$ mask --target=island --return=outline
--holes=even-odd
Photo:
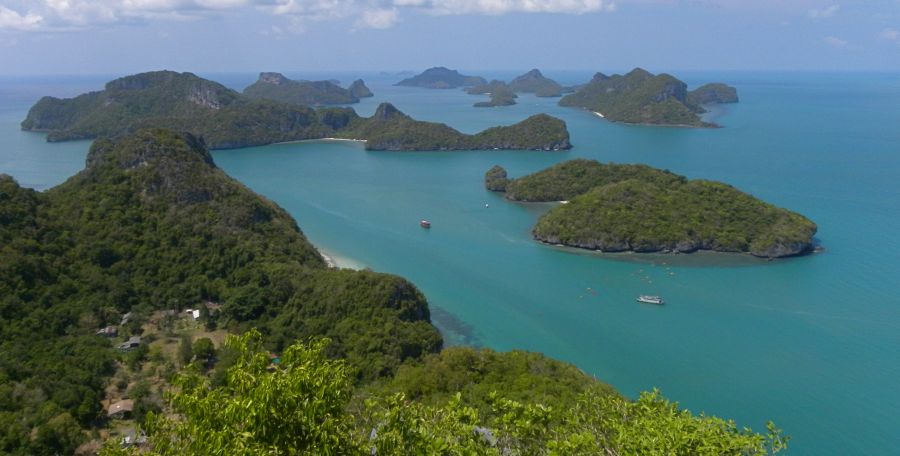
[[[496,80],[492,80],[491,82],[466,89],[468,94],[486,94],[490,96],[490,101],[476,102],[473,107],[486,107],[507,106],[516,104],[517,95],[502,81]]]
[[[801,215],[764,202],[731,186],[719,182],[697,179],[691,180],[673,173],[643,165],[607,164],[585,159],[577,159],[558,164],[539,172],[516,179],[509,179],[504,169],[496,165],[485,174],[485,185],[488,190],[505,192],[505,198],[512,201],[533,202],[566,201],[542,215],[532,230],[533,239],[546,243],[607,252],[637,252],[688,253],[700,250],[741,253],[767,258],[776,258],[800,255],[811,251],[817,227],[813,222]]]
[[[700,106],[710,104],[737,103],[739,100],[736,88],[720,83],[708,83],[688,93],[688,101],[696,106]]]
[[[564,121],[548,116],[534,116],[512,126],[492,128],[475,135],[465,135],[446,125],[417,121],[399,112],[392,105],[382,104],[372,118],[362,118],[350,107],[310,107],[299,103],[250,98],[215,82],[187,73],[157,71],[120,78],[107,83],[104,90],[83,94],[71,99],[44,97],[34,105],[21,125],[23,130],[47,132],[48,142],[121,136],[143,128],[158,127],[188,132],[204,139],[206,146],[215,149],[237,148],[291,141],[328,138],[345,138],[365,141],[368,150],[423,150],[512,149],[555,150],[570,148],[569,134]],[[260,79],[277,80],[277,75],[265,72]],[[258,84],[276,86],[270,81]]]
[[[289,214],[273,202],[249,190],[217,167],[201,137],[154,128],[93,142],[83,171],[44,193],[21,187],[10,176],[0,175],[0,311],[0,367],[4,405],[3,451],[13,454],[91,454],[101,446],[100,435],[110,435],[101,455],[146,454],[370,454],[371,447],[395,449],[384,454],[426,454],[436,440],[451,454],[496,454],[497,441],[515,454],[546,453],[558,440],[576,441],[585,454],[637,454],[648,446],[643,438],[634,438],[648,428],[661,437],[655,447],[668,454],[766,454],[765,449],[780,441],[777,431],[764,438],[716,417],[692,415],[653,391],[631,400],[572,365],[535,353],[454,347],[442,350],[442,337],[433,325],[427,299],[412,283],[400,277],[376,272],[329,268]],[[505,425],[510,416],[540,417],[539,424]],[[146,430],[146,442],[128,433],[128,427]]]
[[[342,88],[333,81],[327,80],[319,81],[291,80],[279,73],[273,72],[262,72],[255,83],[244,89],[243,94],[249,99],[263,99],[308,105],[330,105],[359,103],[359,97],[350,90]],[[367,90],[363,83],[362,87],[357,86],[356,91]]]
[[[366,98],[374,96],[373,92],[366,86],[365,82],[361,79],[356,79],[348,88],[349,92],[350,90],[351,95],[357,98]]]
[[[563,121],[545,114],[534,115],[521,122],[508,126],[490,128],[474,135],[464,134],[444,124],[414,120],[389,103],[382,103],[371,118],[353,117],[346,127],[337,132],[338,138],[366,138],[366,149],[399,151],[408,150],[476,150],[499,149],[534,150],[562,150],[571,148],[568,132]]]
[[[557,97],[562,95],[564,89],[561,85],[551,79],[547,78],[537,69],[532,69],[526,73],[515,78],[509,83],[509,88],[513,91],[519,93],[533,93],[539,97]]]
[[[460,74],[457,70],[451,70],[445,67],[434,67],[426,70],[420,74],[400,81],[394,85],[438,89],[448,89],[486,84],[487,81],[483,78],[476,76],[469,76]]]
[[[692,127],[717,127],[716,124],[703,121],[700,116],[705,110],[702,105],[710,103],[737,102],[736,89],[722,84],[709,84],[701,87],[694,91],[688,91],[687,84],[666,73],[655,75],[641,68],[637,68],[624,75],[616,75],[608,76],[602,73],[597,73],[590,82],[580,87],[575,92],[564,97],[558,102],[562,106],[578,107],[589,110],[609,121],[631,124]]]

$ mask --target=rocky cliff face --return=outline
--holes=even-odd
[[[276,85],[280,85],[288,82],[290,80],[284,76],[280,73],[274,72],[261,72],[258,81],[264,83]]]
[[[188,96],[189,101],[195,104],[208,108],[216,110],[221,109],[223,105],[219,98],[216,90],[209,85],[200,83],[193,85],[190,89]]]
[[[371,90],[367,87],[362,79],[357,79],[350,85],[348,89],[353,96],[359,98],[363,98],[375,96],[374,95]]]
[[[490,191],[501,192],[505,192],[508,181],[507,172],[504,168],[498,165],[495,165],[486,172],[484,181],[485,183],[485,188]]]

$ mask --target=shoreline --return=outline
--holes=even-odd
[[[686,129],[712,129],[725,128],[721,125],[709,122],[706,122],[706,125],[676,124],[663,124],[643,122],[637,122],[639,123],[607,119],[601,112],[591,110],[585,107],[572,107],[584,110],[610,123],[630,126],[649,127],[685,128]]]
[[[794,254],[775,257],[765,257],[755,255],[748,251],[729,251],[699,248],[691,251],[682,251],[663,249],[651,251],[622,250],[614,251],[606,251],[598,249],[594,249],[559,243],[552,243],[532,236],[533,240],[542,245],[571,253],[581,253],[610,258],[620,258],[627,257],[631,259],[661,257],[671,258],[676,257],[686,258],[691,257],[714,257],[737,259],[742,258],[761,263],[766,263],[810,256],[826,251],[822,246],[814,245],[807,249]]]
[[[328,268],[335,269],[346,269],[361,270],[366,269],[365,264],[357,260],[339,255],[333,252],[327,250],[321,247],[316,246],[316,249],[325,262]]]
[[[364,143],[368,141],[363,139],[340,138],[328,137],[323,138],[305,139],[298,140],[285,141],[267,144],[265,145],[272,145],[293,144],[297,143],[318,142],[329,142],[333,141],[348,142],[360,142]]]

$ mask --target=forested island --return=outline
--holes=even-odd
[[[560,97],[564,91],[572,91],[545,77],[538,69],[534,69],[515,78],[508,83],[498,80],[493,80],[487,83],[479,84],[465,90],[470,94],[488,94],[491,100],[474,103],[474,107],[493,107],[514,105],[519,93],[532,93],[539,97]]]
[[[651,449],[672,455],[769,454],[782,449],[786,440],[771,424],[768,436],[737,428],[734,423],[712,417],[691,415],[653,391],[632,402],[574,367],[537,354],[456,348],[441,350],[441,336],[431,324],[427,301],[415,286],[400,277],[372,272],[329,268],[284,209],[247,189],[216,167],[201,138],[160,129],[144,129],[115,140],[99,139],[91,146],[85,169],[59,186],[42,193],[20,187],[10,176],[0,176],[0,413],[0,451],[11,454],[92,454],[103,436],[109,436],[101,455],[260,454],[264,453],[387,454],[637,454]],[[148,439],[122,440],[122,428],[140,423]],[[224,344],[197,335],[225,331]],[[186,309],[199,309],[195,322],[178,317]],[[113,405],[110,397],[129,397]]]
[[[713,103],[732,103],[738,101],[736,89],[721,83],[707,84],[693,91],[688,91],[687,84],[666,73],[655,75],[641,68],[637,68],[626,74],[608,76],[598,72],[590,82],[578,88],[575,92],[564,97],[558,102],[562,106],[580,107],[598,113],[609,121],[633,124],[698,127],[716,127],[716,125],[702,120],[700,116],[705,110],[702,105]]]
[[[562,95],[564,88],[554,80],[547,78],[537,69],[533,69],[528,72],[513,79],[508,85],[511,90],[518,93],[533,93],[539,97],[557,97]]]
[[[591,160],[577,159],[558,164],[539,172],[516,179],[510,179],[502,167],[494,166],[484,175],[487,190],[504,192],[508,200],[526,202],[567,201],[541,216],[531,232],[535,239],[546,243],[607,252],[643,252],[688,253],[700,250],[741,253],[768,258],[776,258],[803,254],[812,250],[816,225],[804,216],[769,204],[726,184],[700,179],[689,180],[682,176],[642,165],[606,164]]]
[[[369,118],[356,117],[351,119],[347,125],[336,134],[340,137],[349,138],[366,138],[366,150],[468,150],[501,149],[563,150],[571,148],[568,132],[563,121],[545,114],[534,115],[515,125],[491,128],[473,135],[464,134],[444,124],[415,120],[398,110],[391,104],[383,103],[377,109],[375,114]]]
[[[262,72],[255,83],[244,89],[243,94],[247,97],[253,99],[265,99],[307,105],[326,105],[359,103],[360,97],[374,96],[362,80],[355,80],[350,87],[346,89],[330,81],[319,81],[291,80],[279,73],[271,72]]]
[[[416,121],[404,115],[392,116],[396,109],[383,104],[372,118],[361,118],[353,109],[344,107],[324,107],[315,109],[301,103],[252,98],[190,73],[157,71],[120,78],[107,83],[104,90],[83,94],[71,99],[44,97],[33,106],[21,126],[24,130],[48,132],[47,141],[58,141],[120,136],[142,128],[157,127],[189,132],[204,139],[206,146],[215,149],[238,148],[290,141],[336,137],[364,140],[369,150],[535,149],[552,150],[568,148],[568,132],[563,121],[548,116],[532,117],[510,127],[496,127],[474,135],[465,135],[443,124]],[[264,73],[252,93],[263,87],[280,87],[272,82],[284,77],[273,73]],[[359,83],[354,89],[361,93],[365,85]]]
[[[436,89],[449,89],[484,84],[488,81],[479,76],[472,76],[460,74],[457,70],[452,70],[445,67],[432,67],[419,74],[409,78],[404,79],[395,84],[398,86],[406,86]]]
[[[491,96],[489,101],[476,102],[473,107],[485,107],[508,106],[516,104],[517,95],[503,81],[493,80],[486,84],[477,85],[466,90],[468,94],[485,94]]]

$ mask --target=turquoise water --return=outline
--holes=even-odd
[[[791,455],[894,454],[900,410],[900,242],[900,76],[886,74],[698,73],[684,75],[690,84],[722,79],[738,87],[742,102],[711,113],[725,128],[714,130],[635,127],[610,124],[586,112],[556,107],[555,100],[521,96],[517,106],[491,109],[470,108],[480,98],[460,92],[391,87],[392,79],[366,78],[376,95],[356,107],[366,115],[385,99],[416,118],[445,122],[468,133],[544,111],[566,120],[575,149],[564,152],[493,151],[416,153],[366,152],[358,142],[310,142],[214,152],[216,162],[230,174],[289,210],[313,243],[361,265],[407,277],[424,291],[448,343],[507,349],[525,348],[570,361],[629,395],[655,387],[692,410],[725,416],[760,430],[770,418],[793,436]],[[770,202],[801,212],[817,222],[824,253],[774,262],[713,254],[682,256],[596,255],[563,250],[531,242],[528,230],[547,205],[516,205],[482,189],[483,172],[500,163],[515,177],[575,157],[653,165],[693,177],[723,180]],[[13,174],[24,184],[42,189],[60,182],[81,166],[87,143],[45,144],[41,135],[19,132],[16,126],[37,94],[67,95],[102,85],[96,81],[49,80],[27,86],[12,80],[0,80],[0,171]],[[664,307],[635,304],[637,294],[661,294],[668,300]],[[212,75],[239,88],[254,80],[254,75]],[[548,74],[574,83],[590,74]],[[434,222],[431,231],[418,228],[422,217]]]

